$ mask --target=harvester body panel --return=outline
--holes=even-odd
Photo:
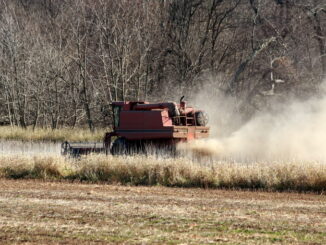
[[[158,139],[178,139],[183,141],[203,138],[207,138],[209,135],[209,127],[193,126],[168,126],[170,127],[165,127],[161,129],[119,129],[115,130],[116,136],[125,138],[129,140],[137,140]]]
[[[172,119],[168,117],[168,112],[165,110],[159,111],[161,110],[143,111],[129,110],[131,111],[121,111],[120,114],[120,123],[117,129],[117,130],[122,129],[120,130],[137,129],[163,129],[166,127],[171,127],[172,125]]]

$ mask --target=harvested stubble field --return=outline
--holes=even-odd
[[[139,244],[143,243],[196,244],[214,243],[227,244],[326,244],[326,199],[324,195],[291,193],[278,193],[201,189],[188,188],[146,187],[58,182],[47,182],[31,180],[9,180],[1,179],[0,184],[0,244],[14,243],[35,244],[93,244],[118,243]]]

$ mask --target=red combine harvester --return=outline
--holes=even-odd
[[[202,138],[207,138],[209,134],[209,127],[207,127],[208,118],[204,111],[200,110],[196,110],[192,107],[188,107],[182,97],[179,105],[174,102],[154,103],[150,103],[142,101],[133,102],[129,101],[123,102],[112,102],[113,118],[113,131],[105,134],[103,144],[89,143],[91,144],[64,143],[62,149],[63,154],[69,154],[74,155],[87,154],[91,152],[104,152],[114,154],[147,153],[149,148],[154,149],[174,151],[177,143]],[[113,136],[116,139],[112,142]]]

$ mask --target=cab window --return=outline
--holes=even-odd
[[[113,116],[114,126],[115,128],[119,127],[120,117],[121,106],[118,106],[114,105],[113,108]]]

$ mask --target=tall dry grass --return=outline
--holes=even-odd
[[[93,134],[89,129],[77,128],[74,129],[68,128],[57,129],[53,130],[49,128],[36,128],[34,131],[30,128],[24,129],[20,127],[2,126],[0,128],[0,139],[7,140],[11,140],[34,141],[53,141],[57,142],[68,141],[102,141],[104,135],[109,129],[104,129],[96,130]]]
[[[11,178],[15,179],[26,178],[49,180],[65,180],[95,182],[116,183],[132,185],[158,185],[180,187],[228,188],[258,189],[280,191],[301,191],[324,192],[326,189],[326,165],[321,163],[273,163],[269,164],[259,163],[245,165],[233,163],[224,163],[218,162],[205,166],[192,161],[180,158],[176,159],[162,159],[151,157],[134,156],[132,157],[115,157],[109,156],[95,155],[81,158],[79,160],[60,157],[46,157],[42,156],[28,157],[22,157],[4,156],[0,157],[0,178]]]

